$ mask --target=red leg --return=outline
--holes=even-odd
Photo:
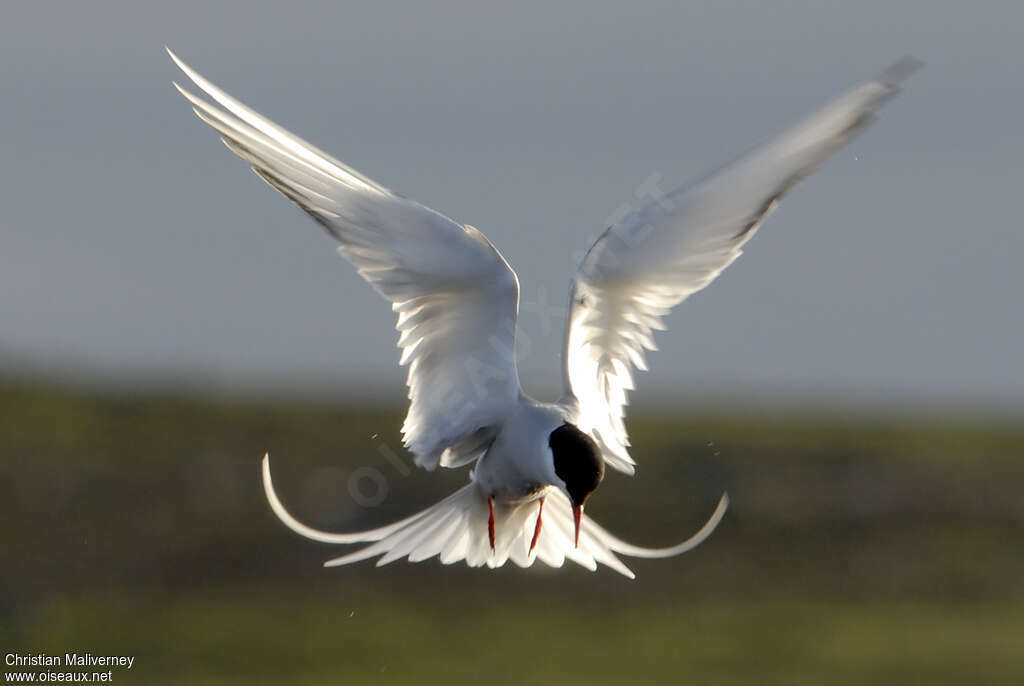
[[[488,531],[490,546],[493,552],[495,548],[495,526],[493,502],[493,497],[488,499],[489,512]]]
[[[532,553],[538,541],[542,526],[542,514],[545,497],[541,497],[539,504],[538,513],[530,546],[529,552]]]

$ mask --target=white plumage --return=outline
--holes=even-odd
[[[377,567],[405,557],[413,563],[438,556],[444,565],[463,560],[470,566],[500,567],[510,560],[519,567],[529,567],[537,559],[552,567],[562,567],[566,558],[594,572],[600,562],[633,579],[634,573],[618,559],[616,553],[639,558],[663,558],[681,554],[695,548],[713,532],[728,508],[728,497],[724,494],[708,521],[687,540],[669,548],[653,549],[632,545],[611,534],[585,515],[585,525],[581,527],[578,547],[573,541],[574,524],[569,499],[556,487],[547,487],[543,512],[544,526],[531,553],[531,541],[538,513],[532,501],[496,504],[495,519],[501,523],[497,528],[493,552],[482,524],[488,517],[487,503],[476,483],[470,483],[438,503],[405,519],[380,528],[351,534],[338,534],[316,530],[296,520],[282,504],[274,489],[267,455],[262,462],[265,493],[272,510],[287,527],[304,537],[324,543],[340,544],[373,543],[363,548],[326,562],[324,566],[333,567],[378,557]]]
[[[262,117],[199,75],[168,50],[173,61],[211,101],[203,100],[174,84],[232,151],[247,161],[258,175],[309,214],[339,243],[338,250],[396,311],[402,365],[408,365],[409,409],[402,429],[405,444],[423,468],[474,466],[469,484],[432,507],[390,526],[352,534],[332,534],[311,529],[290,515],[274,491],[267,457],[263,464],[264,489],[273,511],[292,531],[321,542],[370,545],[325,563],[332,567],[376,557],[381,565],[405,557],[414,562],[437,556],[445,564],[463,560],[471,566],[531,565],[536,559],[558,568],[568,559],[592,570],[600,562],[631,578],[633,573],[615,556],[664,557],[689,551],[712,533],[729,503],[725,494],[705,526],[687,541],[666,549],[639,548],[617,538],[582,514],[583,503],[603,477],[603,463],[631,475],[635,470],[623,417],[636,370],[645,368],[645,351],[656,349],[652,332],[665,328],[664,317],[685,298],[706,286],[741,253],[741,248],[790,189],[873,119],[876,110],[920,63],[908,57],[830,103],[796,125],[699,182],[651,201],[606,230],[584,257],[571,289],[564,358],[564,394],[557,403],[538,403],[520,390],[515,357],[519,281],[508,263],[482,233],[393,192]]]

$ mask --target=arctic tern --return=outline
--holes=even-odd
[[[567,558],[593,571],[600,562],[629,577],[634,575],[615,555],[653,558],[677,555],[698,546],[716,528],[729,503],[725,493],[705,525],[687,541],[664,549],[643,548],[623,541],[583,514],[585,503],[604,478],[605,465],[630,475],[635,471],[623,418],[635,370],[645,370],[645,351],[657,349],[652,337],[672,308],[707,285],[741,254],[741,249],[790,189],[875,118],[877,109],[899,91],[899,83],[921,64],[909,56],[829,103],[795,125],[694,184],[670,192],[627,214],[599,237],[582,259],[571,287],[563,360],[564,393],[556,403],[537,402],[520,389],[515,356],[519,282],[508,262],[479,230],[452,220],[369,179],[243,105],[190,68],[168,49],[171,59],[209,100],[201,99],[175,83],[200,119],[217,131],[228,148],[251,165],[256,174],[306,212],[338,242],[338,250],[396,311],[402,365],[408,365],[409,410],[402,428],[404,443],[421,468],[474,466],[468,484],[432,507],[385,527],[354,533],[327,533],[304,525],[287,512],[272,486],[268,454],[262,464],[265,492],[272,510],[292,531],[323,543],[370,544],[324,564],[335,567],[379,556],[378,566],[405,557],[414,562],[437,556],[444,565],[464,559],[469,566],[532,565],[535,559],[559,568]]]

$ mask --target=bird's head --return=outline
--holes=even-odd
[[[578,545],[580,526],[584,504],[591,493],[598,487],[604,476],[604,461],[599,448],[593,439],[573,425],[566,423],[553,430],[549,437],[549,445],[552,455],[555,474],[564,483],[563,490],[569,498],[573,509],[575,528],[575,544]]]

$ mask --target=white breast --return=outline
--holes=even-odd
[[[491,447],[478,463],[472,477],[487,497],[493,495],[499,500],[508,501],[532,500],[540,496],[546,486],[558,484],[548,443],[551,432],[566,421],[559,408],[524,398],[515,412],[506,421]]]

